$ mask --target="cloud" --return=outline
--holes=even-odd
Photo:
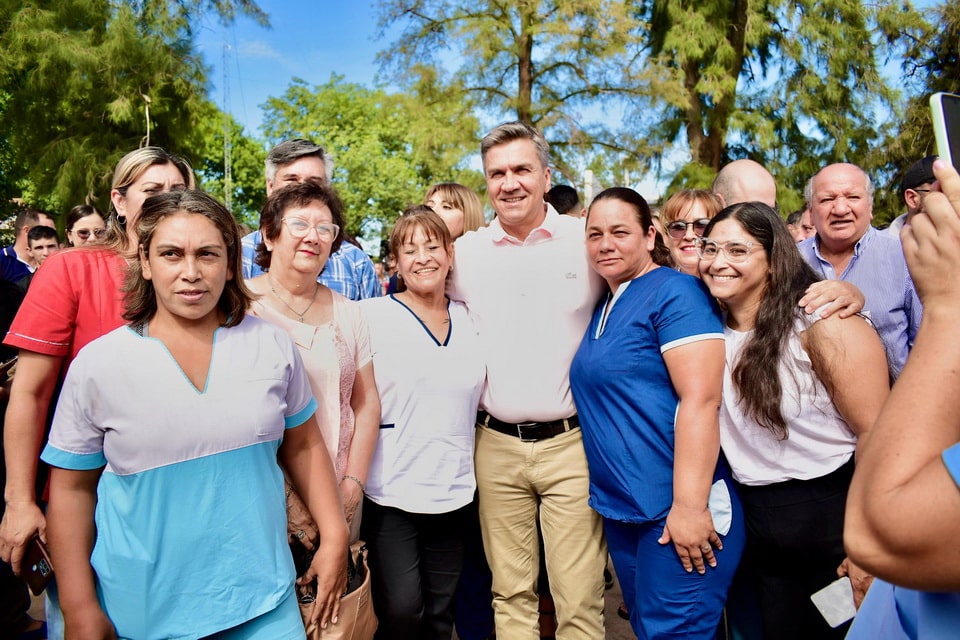
[[[238,55],[248,58],[271,60],[282,62],[287,62],[286,57],[272,47],[269,43],[259,40],[253,41],[245,41],[238,46]]]

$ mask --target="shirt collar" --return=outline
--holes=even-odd
[[[854,245],[853,248],[853,256],[860,256],[862,251],[870,242],[871,238],[879,231],[871,225]],[[821,260],[827,261],[822,255],[820,251],[820,244],[821,240],[818,234],[813,242],[813,246],[816,256]]]
[[[560,215],[549,203],[544,203],[546,208],[546,213],[541,225],[530,231],[526,238],[522,241],[508,234],[503,228],[500,223],[499,218],[495,218],[489,225],[492,235],[492,239],[495,244],[511,244],[520,246],[525,245],[534,244],[551,239],[555,235]]]

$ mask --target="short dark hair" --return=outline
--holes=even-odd
[[[332,157],[325,151],[323,147],[307,139],[301,138],[296,138],[283,141],[277,145],[268,153],[265,163],[265,176],[268,181],[272,181],[280,167],[290,164],[304,157],[317,157],[324,164],[325,178],[328,183],[331,179],[334,166]]]
[[[270,269],[271,254],[263,240],[275,241],[280,235],[283,216],[287,209],[294,207],[302,207],[317,202],[326,206],[330,209],[334,224],[338,225],[341,231],[331,245],[331,254],[335,253],[341,246],[345,231],[344,205],[335,188],[328,183],[315,180],[307,180],[301,183],[292,184],[274,192],[268,197],[261,210],[260,227],[262,238],[256,248],[254,262],[264,270]]]
[[[33,242],[45,239],[55,239],[59,243],[59,237],[56,229],[47,226],[39,225],[35,225],[30,228],[27,235],[28,245]]]
[[[243,281],[242,274],[241,234],[235,219],[225,206],[214,198],[199,190],[170,191],[150,197],[144,203],[136,224],[138,244],[141,250],[129,268],[123,288],[125,294],[125,311],[122,317],[132,324],[139,324],[150,320],[157,312],[156,294],[153,283],[143,277],[140,254],[148,256],[151,242],[159,225],[165,218],[180,213],[202,215],[212,222],[221,233],[227,248],[227,264],[233,275],[226,283],[217,305],[226,318],[223,326],[236,326],[241,322],[253,297]]]
[[[29,226],[31,227],[39,224],[41,215],[52,216],[40,210],[30,207],[23,207],[18,210],[16,216],[14,224],[15,234],[19,236],[19,234],[23,228]]]
[[[565,214],[582,206],[576,189],[568,185],[556,185],[549,190],[546,195],[546,199],[554,208],[559,214]]]

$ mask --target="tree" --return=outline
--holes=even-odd
[[[641,159],[644,151],[635,149],[617,128],[608,125],[599,110],[622,106],[618,101],[633,94],[635,88],[622,84],[619,65],[629,64],[638,57],[631,34],[638,25],[629,3],[613,0],[521,0],[509,3],[498,0],[385,0],[380,3],[381,35],[396,23],[404,26],[398,40],[378,55],[383,67],[399,82],[409,88],[404,71],[419,64],[439,69],[452,57],[457,68],[447,82],[449,90],[474,99],[477,105],[500,120],[516,119],[540,128],[550,140],[554,165],[571,179],[582,164],[577,155],[589,151]]]
[[[478,122],[469,112],[469,106],[458,105],[444,98],[441,89],[435,88],[431,74],[427,73],[420,77],[420,97],[434,95],[436,100],[423,99],[417,100],[405,95],[391,95],[382,90],[345,82],[342,76],[333,75],[326,83],[309,88],[304,80],[294,79],[283,97],[268,99],[263,128],[271,145],[292,137],[302,137],[314,140],[331,152],[335,163],[332,182],[337,186],[347,208],[349,231],[356,236],[365,222],[375,220],[390,223],[411,203],[421,202],[427,188],[436,181],[455,181],[474,186],[480,181],[478,174],[463,167],[465,158],[476,149]]]
[[[193,26],[202,12],[211,10],[227,23],[240,13],[266,24],[266,15],[250,0],[140,0],[132,3],[115,0],[0,0],[0,97],[0,138],[10,151],[12,178],[36,202],[61,210],[95,196],[104,208],[113,165],[123,154],[143,143],[156,144],[194,160],[205,146],[195,124],[200,114],[210,114],[204,64],[193,48]]]

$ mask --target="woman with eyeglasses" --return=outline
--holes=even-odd
[[[797,307],[797,301],[818,277],[803,259],[782,219],[767,205],[752,201],[727,207],[708,223],[699,247],[701,277],[713,296],[724,305],[726,360],[720,416],[720,443],[731,468],[745,510],[747,539],[743,570],[759,592],[761,615],[766,638],[844,638],[848,624],[831,630],[809,597],[842,575],[850,575],[855,602],[862,598],[870,578],[845,558],[842,535],[846,497],[853,471],[857,443],[875,421],[889,391],[887,362],[881,341],[873,327],[860,316],[841,318],[837,313],[825,318]]]
[[[331,254],[338,249],[342,240],[341,230],[345,224],[342,202],[332,186],[312,180],[285,187],[269,196],[261,212],[262,243],[257,247],[255,262],[267,272],[245,282],[258,297],[251,306],[251,313],[283,328],[295,339],[318,403],[318,423],[336,474],[352,543],[358,538],[363,491],[378,432],[380,405],[375,384],[367,324],[358,305],[316,281]],[[291,542],[297,542],[311,552],[316,547],[318,528],[296,491],[288,483],[288,527]]]
[[[711,191],[686,189],[673,194],[662,206],[660,216],[666,230],[665,243],[669,249],[675,266],[678,270],[691,275],[698,275],[698,267],[697,242],[712,217],[716,215],[722,207],[720,200]]]
[[[641,638],[666,637],[713,639],[744,544],[744,523],[739,502],[730,485],[729,469],[721,456],[718,418],[724,363],[724,344],[719,310],[700,280],[661,266],[668,254],[654,228],[647,202],[631,188],[613,188],[602,191],[591,204],[586,217],[586,250],[592,268],[607,281],[610,291],[597,307],[572,364],[569,376],[582,427],[590,479],[589,505],[603,517],[606,537],[634,632]]]
[[[67,241],[70,246],[80,246],[99,243],[104,241],[107,230],[105,221],[101,213],[93,206],[84,204],[74,206],[67,215],[65,226]]]

